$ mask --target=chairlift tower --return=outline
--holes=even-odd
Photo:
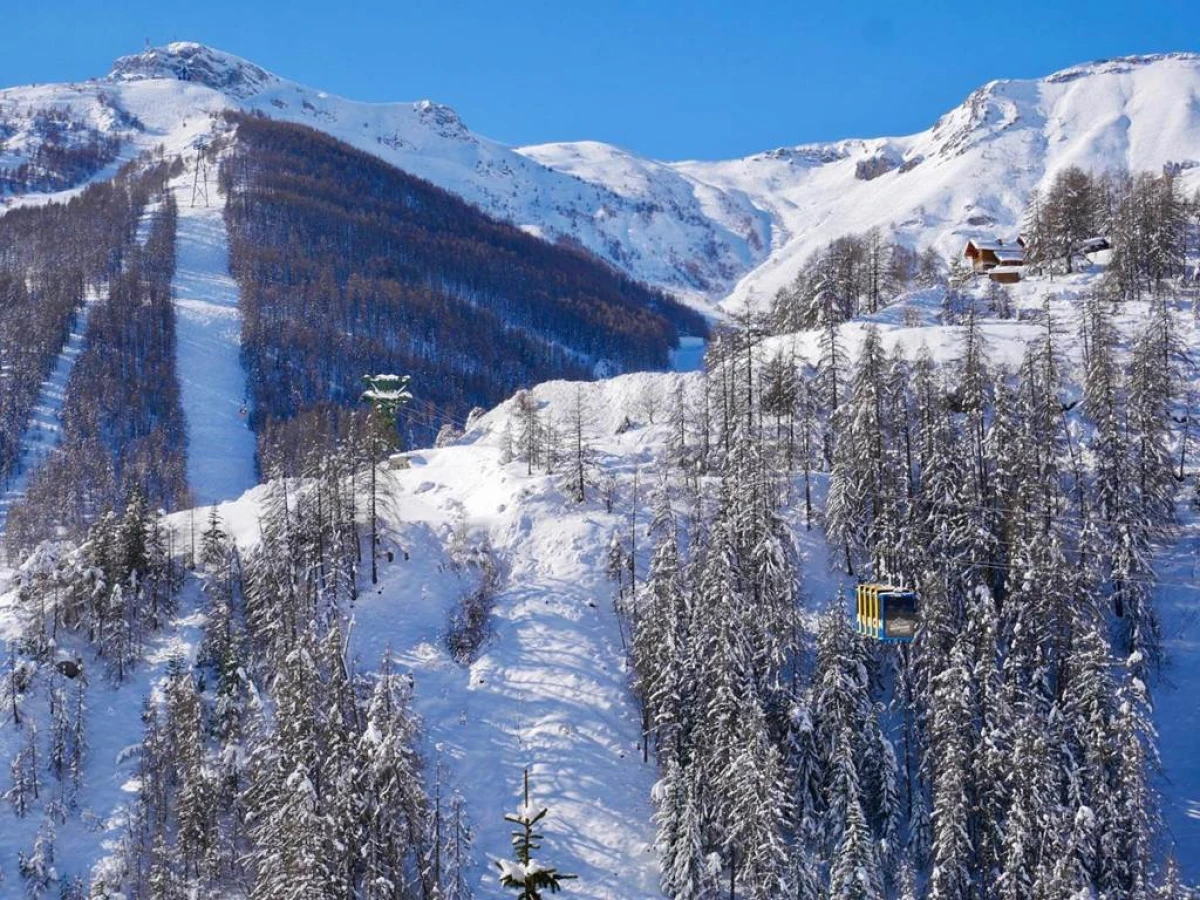
[[[206,155],[208,148],[207,141],[199,140],[195,144],[196,154],[191,205],[196,208],[198,199],[202,199],[204,207],[209,207],[207,180],[207,162]]]

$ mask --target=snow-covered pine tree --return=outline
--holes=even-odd
[[[30,720],[25,726],[25,739],[23,745],[14,755],[10,764],[10,774],[11,786],[6,794],[15,814],[22,819],[31,812],[35,802],[40,798],[41,785],[37,739],[37,724]]]
[[[516,425],[515,445],[516,449],[516,457],[526,462],[527,475],[532,475],[534,467],[544,465],[545,429],[539,409],[539,404],[530,392],[521,389],[513,398],[513,418]]]
[[[1009,800],[1008,779],[1012,712],[1002,678],[997,614],[994,599],[985,587],[977,586],[968,599],[966,635],[970,656],[969,662],[978,713],[978,737],[972,749],[969,763],[977,838],[977,870],[988,884],[995,884],[1002,870],[1004,850],[1004,819]]]
[[[467,812],[465,799],[459,791],[453,791],[444,828],[442,851],[442,873],[439,900],[472,900],[473,894],[470,877],[474,836]]]
[[[251,782],[247,795],[254,849],[250,861],[253,873],[253,900],[287,900],[294,897],[329,898],[329,867],[335,861],[327,859],[322,852],[328,822],[315,779],[318,773],[321,749],[318,734],[318,703],[323,694],[318,667],[316,641],[309,630],[301,631],[292,650],[281,660],[272,688],[276,703],[275,731],[270,740],[256,749],[251,764]]]
[[[946,669],[934,679],[929,768],[933,774],[933,865],[929,885],[930,900],[971,900],[974,895],[973,872],[977,863],[972,824],[973,811],[969,770],[975,735],[970,732],[968,723],[977,722],[969,660],[963,642],[955,642]]]
[[[407,891],[426,890],[425,881],[430,875],[425,866],[425,856],[432,846],[432,839],[428,833],[428,802],[423,793],[420,766],[415,747],[417,726],[410,708],[412,685],[410,677],[396,672],[389,653],[383,659],[367,711],[365,728],[358,742],[359,791],[364,805],[362,814],[363,896],[366,900],[383,900]]]
[[[835,745],[832,763],[833,779],[842,798],[841,821],[835,850],[830,864],[828,900],[883,900],[884,896],[881,874],[874,841],[867,823],[861,800],[854,757],[854,739],[848,727],[843,727]]]
[[[717,890],[708,866],[704,830],[703,814],[698,801],[695,780],[674,754],[667,758],[660,779],[652,789],[655,803],[656,845],[659,855],[663,891],[674,900],[714,900]]]
[[[517,826],[518,830],[512,831],[512,842],[514,850],[514,860],[498,860],[497,865],[501,873],[499,881],[502,886],[517,891],[516,900],[542,900],[544,892],[557,893],[562,887],[561,881],[573,879],[577,876],[557,872],[556,868],[537,860],[534,854],[541,846],[542,835],[535,830],[548,813],[548,808],[535,809],[530,800],[528,769],[524,772],[524,803],[518,810],[505,816],[505,820]]]
[[[819,322],[821,329],[815,387],[819,405],[829,412],[825,431],[822,437],[822,445],[826,464],[831,466],[834,458],[834,449],[838,439],[837,429],[841,418],[838,414],[844,391],[845,373],[849,368],[849,360],[837,322],[830,313]]]
[[[786,870],[788,851],[783,830],[787,803],[783,790],[783,766],[769,732],[767,720],[754,695],[754,687],[748,683],[746,692],[748,699],[742,710],[739,741],[721,783],[722,802],[727,805],[724,841],[729,860],[731,895],[735,885],[747,900],[770,900],[786,893]]]
[[[1148,770],[1159,763],[1154,745],[1155,730],[1150,717],[1145,685],[1136,675],[1130,675],[1122,683],[1117,696],[1118,703],[1113,722],[1117,763],[1113,788],[1115,813],[1112,823],[1112,840],[1107,843],[1098,880],[1100,891],[1108,890],[1131,900],[1148,900],[1153,890],[1153,839],[1159,823],[1156,797],[1148,778]]]
[[[566,452],[568,460],[567,480],[569,495],[578,503],[582,503],[586,498],[587,488],[591,480],[591,472],[593,464],[593,451],[590,443],[591,417],[582,384],[576,384],[566,422]]]
[[[887,529],[886,521],[896,508],[889,481],[885,449],[883,388],[885,383],[885,360],[877,328],[872,325],[867,328],[856,366],[851,380],[849,398],[835,413],[839,421],[837,442],[834,449],[826,516],[826,527],[830,541],[838,547],[844,557],[846,574],[853,574],[856,568],[855,562],[873,549],[881,533]]]
[[[25,882],[26,894],[31,900],[42,900],[59,880],[59,875],[55,863],[55,853],[56,833],[52,823],[46,820],[39,828],[30,852],[21,851],[18,855],[18,869]]]

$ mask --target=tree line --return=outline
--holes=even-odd
[[[660,293],[641,286],[583,252],[544,242],[488,217],[452,195],[316,131],[251,116],[235,115],[236,137],[220,171],[231,243],[231,268],[241,287],[243,346],[253,400],[251,423],[259,437],[260,463],[299,469],[298,447],[328,448],[357,400],[363,372],[405,371],[420,382],[426,403],[441,412],[429,421],[411,416],[401,422],[409,441],[431,443],[445,421],[461,422],[472,407],[492,405],[523,386],[557,377],[588,378],[599,365],[616,370],[664,367],[680,333],[704,334],[703,318]]]
[[[1094,174],[1072,165],[1058,173],[1044,193],[1033,192],[1023,225],[1028,263],[1036,270],[1051,274],[1074,271],[1086,258],[1087,241],[1102,236],[1112,245],[1112,257],[1105,274],[1105,288],[1113,297],[1137,300],[1162,291],[1169,281],[1185,274],[1188,256],[1198,245],[1197,227],[1200,223],[1200,197],[1185,197],[1177,176],[1167,171],[1161,174],[1117,172]]]

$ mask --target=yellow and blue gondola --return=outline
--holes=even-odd
[[[918,621],[918,598],[916,592],[881,584],[859,584],[856,591],[857,608],[856,625],[859,633],[880,641],[898,643],[909,643],[914,638]]]

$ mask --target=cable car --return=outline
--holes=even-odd
[[[918,622],[918,597],[916,592],[882,584],[859,584],[856,591],[857,607],[856,625],[859,633],[880,641],[896,643],[907,643],[913,640]]]

